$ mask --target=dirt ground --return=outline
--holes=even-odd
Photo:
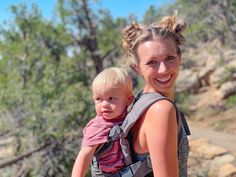
[[[189,112],[187,118],[190,121],[194,123],[198,127],[211,129],[220,132],[224,132],[236,135],[236,105],[230,108],[226,105],[224,100],[219,99],[218,95],[217,94],[217,90],[214,88],[207,88],[207,89],[198,94],[191,96],[191,100],[189,105]]]

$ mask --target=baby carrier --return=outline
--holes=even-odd
[[[134,104],[131,110],[127,115],[124,121],[121,125],[117,125],[112,128],[109,134],[108,142],[96,150],[92,163],[91,167],[92,177],[143,177],[152,172],[152,169],[150,157],[149,155],[143,162],[139,161],[134,163],[132,162],[131,149],[129,143],[129,132],[132,127],[135,123],[142,115],[151,105],[159,100],[165,99],[170,101],[168,98],[164,97],[157,93],[146,93],[141,95],[141,96]],[[108,149],[112,147],[114,140],[118,140],[119,138],[124,158],[125,167],[117,172],[113,174],[107,173],[102,172],[99,168],[98,163],[99,159]],[[184,130],[187,135],[191,135],[186,121],[183,113],[179,111],[173,102],[171,101],[176,108],[178,127],[178,137]],[[179,140],[180,145],[180,137]]]

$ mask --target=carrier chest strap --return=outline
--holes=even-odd
[[[139,167],[134,173],[132,177],[136,177],[145,176],[151,172],[153,171],[152,168],[150,156],[149,154],[146,159],[147,160],[145,160],[141,163]]]
[[[145,176],[151,172],[152,172],[152,168],[151,163],[150,156],[147,156],[146,160],[142,161],[144,162],[139,161],[132,164],[119,171],[114,174],[108,177],[141,177]]]

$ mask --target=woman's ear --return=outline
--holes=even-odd
[[[136,64],[134,64],[130,66],[137,74],[141,75],[141,72],[138,65]]]

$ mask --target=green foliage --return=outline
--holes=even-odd
[[[189,93],[185,92],[177,92],[175,95],[175,101],[177,105],[181,110],[187,114],[189,113],[190,97]]]
[[[236,103],[236,95],[233,95],[229,97],[224,101],[226,102],[226,106],[232,108],[230,107],[235,107]]]
[[[191,1],[183,0],[176,0],[175,3],[165,5],[157,9],[153,5],[148,9],[144,17],[144,23],[150,24],[156,21],[160,18],[166,15],[172,15],[176,9],[178,12],[178,17],[184,18],[188,25],[187,29],[184,35],[186,36],[189,45],[195,46],[198,42],[205,42],[217,38],[221,40],[222,44],[230,46],[235,46],[235,28],[234,28],[236,21],[235,15],[236,13],[236,9],[235,2],[231,1],[219,0],[220,1],[210,0]]]
[[[43,152],[23,161],[22,164],[27,168],[28,176],[36,177],[37,176],[68,176],[71,172],[74,161],[79,149],[81,140],[81,132],[82,128],[95,113],[91,95],[90,84],[97,70],[97,66],[102,60],[106,60],[106,66],[115,65],[117,61],[115,59],[120,55],[118,46],[120,45],[120,31],[126,24],[126,20],[122,19],[113,20],[109,12],[104,9],[101,10],[102,14],[99,16],[96,11],[91,11],[89,1],[83,1],[76,0],[66,1],[60,0],[58,6],[61,20],[58,24],[43,19],[39,9],[35,4],[30,5],[22,4],[12,6],[11,11],[13,15],[13,21],[5,28],[0,28],[0,49],[1,53],[0,66],[0,97],[1,101],[0,106],[0,127],[2,132],[10,132],[15,137],[18,147],[16,155],[21,155],[44,144],[49,142],[50,146],[46,148]],[[18,171],[13,166],[12,169],[6,172],[11,176]]]
[[[82,59],[70,57],[67,50],[72,42],[69,34],[61,24],[56,24],[43,20],[38,9],[34,6],[28,11],[25,5],[11,7],[14,18],[14,22],[5,29],[1,29],[0,46],[1,53],[0,68],[2,69],[0,73],[0,97],[1,101],[0,106],[0,119],[1,131],[10,131],[13,136],[14,134],[19,144],[18,155],[23,154],[44,144],[50,141],[51,145],[40,157],[41,161],[46,157],[45,163],[34,166],[25,162],[29,169],[30,176],[69,176],[75,155],[71,153],[79,150],[79,141],[74,141],[76,137],[81,136],[81,128],[94,114],[93,104],[91,99],[91,92],[89,88],[89,73],[79,69]],[[10,117],[7,120],[3,117]],[[77,147],[73,147],[76,143]]]
[[[143,20],[146,24],[150,24],[158,20],[156,19],[155,19],[157,15],[157,11],[156,11],[154,6],[152,6],[154,5],[150,6],[148,10],[146,12],[144,16]]]

